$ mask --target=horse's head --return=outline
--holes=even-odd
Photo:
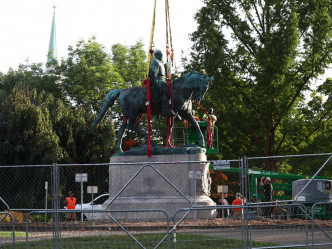
[[[212,79],[205,75],[196,71],[192,71],[192,72],[187,73],[182,76],[176,80],[175,80],[174,84],[174,88],[178,88],[179,87],[180,92],[184,93],[182,97],[189,98],[198,102],[199,102],[203,99],[204,95],[212,83]]]
[[[200,102],[203,98],[209,87],[211,86],[213,78],[209,78],[209,77],[201,73],[194,71],[193,74],[194,81],[193,88],[192,100],[197,100],[195,101]]]

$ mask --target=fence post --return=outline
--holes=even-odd
[[[309,243],[308,245],[309,236],[308,223],[308,216],[309,216],[307,207],[305,207],[305,221],[306,237],[306,248],[310,248],[308,247]]]
[[[314,211],[313,211],[315,207],[315,205],[313,205],[311,209],[311,222],[312,236],[312,248],[314,248]]]
[[[250,199],[249,190],[248,191],[249,183],[248,164],[248,160],[246,156],[245,156],[240,160],[241,164],[241,194],[244,196],[245,200],[243,203],[243,219],[242,246],[244,248],[251,248],[251,239],[250,230],[249,215],[247,203]]]
[[[173,228],[173,241],[174,249],[176,249],[177,244],[176,235],[176,225],[174,225]],[[174,224],[175,222],[175,217],[174,219]]]
[[[54,211],[56,211],[53,215],[54,222],[53,223],[53,232],[54,248],[57,249],[61,248],[60,227],[60,223],[61,221],[59,212],[57,212],[60,208],[60,200],[59,186],[60,182],[59,177],[59,167],[57,163],[53,163],[52,166],[52,206]]]

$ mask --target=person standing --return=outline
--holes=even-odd
[[[271,183],[271,178],[269,177],[261,177],[260,186],[264,188],[264,198],[263,202],[270,202],[272,201],[272,197],[273,187]],[[263,211],[263,214],[265,218],[271,218],[271,207],[265,207]]]
[[[232,203],[232,205],[237,206],[241,206],[243,205],[243,201],[241,197],[242,197],[240,192],[236,193],[236,198]],[[236,208],[234,209],[233,210],[233,218],[236,219],[241,219],[242,217],[242,208]]]
[[[217,201],[217,205],[226,205],[228,206],[229,204],[227,200],[228,195],[227,193],[223,193],[222,196],[219,197]],[[229,209],[218,209],[218,218],[227,218],[229,215]]]
[[[68,196],[65,200],[65,205],[68,210],[72,210],[75,209],[75,208],[77,201],[75,197],[74,196],[72,191],[69,191],[69,198]],[[70,212],[72,213],[67,213],[67,220],[68,222],[72,220],[73,221],[75,222],[76,220],[76,213],[74,213]]]
[[[210,120],[211,129],[213,129],[214,124],[217,120],[217,118],[213,113],[214,109],[213,111],[213,108],[210,107],[208,110],[208,114],[204,114],[203,117],[203,121],[205,121],[208,125]]]

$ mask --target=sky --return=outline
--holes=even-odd
[[[68,46],[75,46],[78,41],[82,39],[87,40],[93,36],[106,47],[106,51],[110,54],[112,45],[118,43],[129,46],[133,45],[140,40],[144,43],[147,52],[150,35],[154,0],[27,0],[0,0],[0,72],[7,73],[9,68],[17,69],[20,63],[46,63],[51,30],[53,14],[53,6],[56,5],[56,22],[57,52],[58,60],[68,57]],[[196,30],[197,25],[194,19],[194,15],[203,5],[203,0],[169,0],[173,41],[175,53],[175,66],[181,67],[181,51],[188,56],[192,43],[189,38],[189,34]],[[166,42],[165,27],[165,15],[164,0],[157,0],[157,7],[154,42],[155,48],[165,51]],[[323,82],[327,77],[332,77],[332,68],[313,81]]]
[[[95,35],[97,41],[106,47],[106,51],[110,53],[112,45],[118,43],[129,46],[133,45],[140,40],[144,43],[147,51],[150,38],[154,0],[36,0],[0,0],[0,72],[6,73],[10,67],[17,70],[18,64],[46,62],[51,30],[53,14],[53,6],[55,5],[57,48],[57,56],[59,60],[68,56],[68,46],[75,46],[78,41],[82,39],[87,40]],[[202,0],[169,0],[171,28],[175,53],[176,65],[180,66],[181,51],[188,55],[192,43],[189,38],[189,34],[196,30],[197,25],[194,19],[194,15],[203,5]],[[155,47],[165,51],[166,41],[164,0],[157,0],[156,20],[154,41]]]

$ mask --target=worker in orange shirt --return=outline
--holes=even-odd
[[[245,200],[245,198],[241,195],[242,194],[238,192],[237,194],[236,192],[236,198],[232,203],[232,205],[241,206],[242,206]],[[241,219],[242,217],[242,208],[235,208],[235,211],[233,208],[233,218],[236,219]]]
[[[69,191],[69,198],[68,196],[65,200],[65,205],[68,210],[70,210],[75,209],[75,208],[77,201],[75,197],[74,196],[72,191]],[[67,220],[68,222],[72,220],[73,221],[75,222],[76,220],[76,213],[67,213]]]

